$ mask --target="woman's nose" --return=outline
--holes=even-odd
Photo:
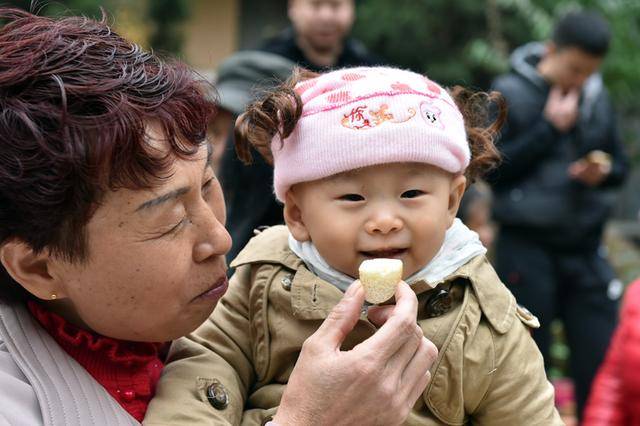
[[[195,262],[203,262],[212,257],[224,255],[231,249],[232,240],[228,232],[222,223],[215,215],[213,211],[206,203],[203,208],[198,212],[198,217],[194,222],[197,234],[196,241],[193,250],[193,257]]]

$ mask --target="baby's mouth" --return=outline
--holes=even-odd
[[[409,250],[406,248],[401,248],[397,249],[386,249],[371,251],[361,251],[362,255],[368,258],[398,258],[405,254]]]

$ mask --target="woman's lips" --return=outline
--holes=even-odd
[[[211,287],[207,290],[199,295],[194,299],[198,300],[217,300],[221,298],[224,294],[228,288],[228,281],[227,277],[224,277],[219,280]]]
[[[361,252],[365,257],[370,258],[396,258],[400,257],[406,253],[408,249],[404,248],[399,249],[387,249],[371,251],[363,251]]]

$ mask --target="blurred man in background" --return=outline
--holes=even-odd
[[[501,227],[496,244],[496,269],[518,300],[540,318],[542,325],[533,335],[547,361],[551,339],[550,324],[555,317],[563,320],[569,347],[571,372],[575,383],[578,411],[582,410],[595,372],[603,357],[616,322],[617,303],[622,287],[605,257],[606,253],[601,241],[604,225],[609,216],[614,199],[611,189],[621,185],[627,173],[628,163],[618,131],[612,106],[598,70],[607,52],[610,39],[609,25],[601,16],[590,12],[573,12],[566,15],[557,23],[551,40],[545,44],[533,43],[517,49],[511,57],[512,71],[496,80],[492,88],[504,94],[509,108],[508,121],[498,146],[505,157],[503,163],[490,178],[494,191],[494,217]]]
[[[361,65],[374,65],[379,62],[377,58],[368,52],[363,44],[349,36],[355,19],[355,0],[289,0],[288,15],[292,25],[276,37],[266,41],[260,49],[288,58],[300,66],[315,71]]]

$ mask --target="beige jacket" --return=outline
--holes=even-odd
[[[176,341],[144,423],[151,425],[260,425],[273,416],[303,343],[318,327],[343,295],[337,288],[313,275],[288,247],[287,228],[280,226],[267,229],[252,240],[232,264],[237,270],[225,295],[208,321],[189,337]],[[530,335],[529,327],[539,327],[538,320],[525,310],[518,307],[513,296],[503,285],[486,259],[481,255],[457,270],[434,290],[423,282],[412,285],[419,299],[418,322],[425,334],[439,349],[439,356],[431,369],[432,379],[407,421],[406,425],[460,425],[468,423],[487,425],[563,425],[554,406],[554,392],[545,375],[542,357]],[[344,344],[345,350],[374,334],[377,329],[363,316]],[[433,318],[433,293],[443,286],[449,286],[453,306],[445,313]],[[216,409],[207,400],[207,389],[215,389],[229,400],[224,409]]]

